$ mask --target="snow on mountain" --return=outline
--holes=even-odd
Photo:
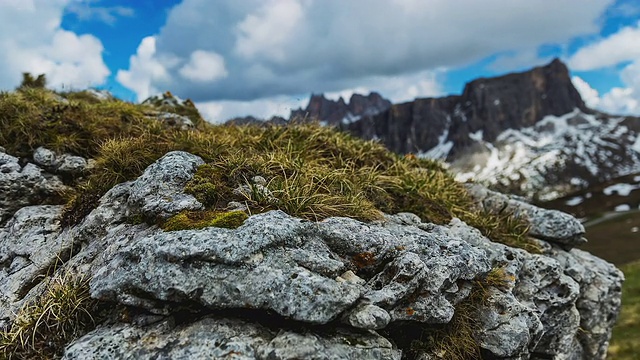
[[[457,173],[457,179],[461,181],[473,180],[488,183],[496,187],[513,187],[515,184],[522,195],[539,200],[550,200],[587,187],[592,183],[599,182],[640,171],[640,154],[635,144],[640,142],[640,135],[623,124],[625,117],[612,117],[601,114],[587,114],[576,108],[573,112],[560,116],[547,116],[532,126],[517,130],[508,129],[499,134],[496,140],[492,143],[482,140],[481,134],[474,133],[469,135],[476,143],[468,157],[461,157],[451,165],[451,169]],[[570,171],[555,171],[559,169],[570,169]]]

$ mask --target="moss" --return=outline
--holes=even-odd
[[[240,226],[248,218],[247,214],[242,211],[233,211],[223,212],[207,210],[202,211],[183,211],[170,218],[161,225],[162,229],[166,231],[174,231],[192,229],[201,229],[207,227],[217,227],[234,229]]]

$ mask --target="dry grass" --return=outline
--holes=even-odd
[[[18,313],[10,328],[0,333],[0,358],[7,359],[50,359],[61,355],[65,345],[74,339],[90,330],[94,325],[94,320],[92,316],[95,312],[97,301],[90,298],[89,291],[88,279],[75,277],[69,274],[48,279],[44,293],[34,301],[25,305]]]

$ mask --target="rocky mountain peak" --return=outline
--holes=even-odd
[[[309,103],[305,109],[292,110],[290,119],[300,119],[319,120],[331,125],[338,125],[342,123],[348,123],[359,120],[363,116],[372,116],[388,109],[391,107],[391,102],[377,93],[373,92],[367,95],[353,94],[347,104],[341,96],[338,100],[332,100],[328,99],[322,94],[312,94]]]
[[[482,78],[469,82],[465,87],[458,104],[462,111],[454,115],[454,122],[467,123],[467,125],[460,125],[459,140],[468,136],[469,132],[482,130],[485,139],[493,142],[499,133],[507,129],[518,129],[531,126],[548,115],[558,116],[572,112],[576,108],[588,112],[587,108],[580,95],[571,82],[568,68],[559,59],[555,59],[547,65],[534,68],[524,72],[514,73],[492,78]]]

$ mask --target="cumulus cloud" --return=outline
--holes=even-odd
[[[110,25],[114,25],[119,17],[130,17],[134,16],[135,12],[132,8],[121,6],[99,6],[94,3],[100,3],[100,0],[89,0],[79,1],[77,0],[70,3],[65,10],[67,13],[74,14],[78,19],[83,21],[96,20],[103,22]]]
[[[635,115],[640,115],[640,22],[634,26],[625,27],[607,37],[583,47],[574,54],[570,60],[569,65],[577,70],[591,70],[625,64],[623,69],[620,73],[620,79],[625,86],[614,88],[601,96],[596,92],[586,89],[587,84],[574,81],[574,83],[583,96],[589,98],[595,108],[614,114]]]
[[[126,87],[136,92],[139,99],[143,100],[154,94],[158,93],[158,89],[153,85],[153,81],[158,82],[163,80],[166,82],[170,77],[165,66],[160,59],[156,58],[156,40],[154,36],[144,38],[138,47],[135,55],[131,56],[130,61],[130,69],[127,71],[123,70],[119,70],[116,76],[117,81]]]
[[[640,59],[640,22],[636,26],[623,28],[619,31],[605,38],[590,44],[577,51],[569,60],[569,66],[574,70],[591,70],[616,65],[620,63]]]
[[[61,28],[60,24],[64,10],[71,0],[5,0],[0,2],[0,63],[0,89],[8,89],[19,85],[22,72],[30,72],[34,74],[46,73],[49,86],[56,88],[83,88],[104,83],[110,72],[102,59],[103,46],[99,39],[91,35],[79,35]]]
[[[200,102],[195,104],[202,115],[208,121],[214,123],[220,123],[235,117],[253,116],[262,119],[268,119],[274,116],[289,117],[291,111],[306,106],[309,100],[305,97],[299,97],[277,96],[249,101],[232,101],[226,100],[220,101]]]
[[[581,78],[577,76],[573,76],[571,79],[574,86],[580,94],[586,105],[591,108],[598,108],[600,104],[600,99],[598,91],[592,88],[586,81]]]
[[[154,56],[143,61],[160,64],[168,76],[156,77],[137,65],[141,60],[136,53],[127,72],[139,79],[144,86],[122,83],[136,92],[141,100],[154,89],[168,89],[199,102],[223,101],[249,101],[279,95],[295,95],[313,92],[332,92],[361,87],[377,90],[380,84],[423,75],[425,71],[447,66],[467,65],[497,52],[516,51],[549,43],[559,43],[580,35],[596,33],[599,29],[597,19],[613,0],[592,0],[575,7],[574,0],[561,0],[550,2],[488,0],[484,1],[408,0],[267,0],[227,1],[185,0],[170,10],[167,22],[158,35]],[[216,77],[214,82],[199,81],[184,74],[196,51],[218,54],[225,65],[226,77]],[[410,84],[402,83],[406,88],[393,90],[392,99],[438,93],[438,86],[430,80]]]
[[[229,74],[225,68],[224,59],[218,54],[201,50],[196,50],[191,55],[189,60],[179,71],[180,75],[189,80],[196,82],[212,82],[218,79],[226,77]]]

